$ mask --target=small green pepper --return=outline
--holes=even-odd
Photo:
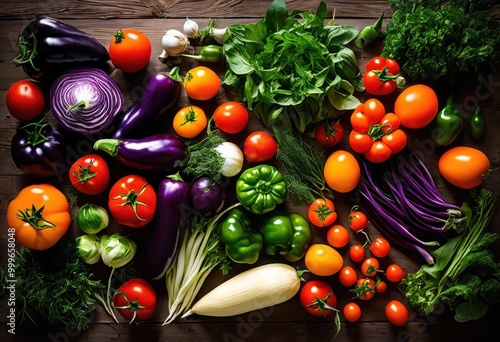
[[[363,48],[364,47],[375,40],[378,36],[381,30],[384,16],[384,12],[383,12],[374,24],[366,27],[361,30],[358,37],[355,41],[355,45],[359,48]]]
[[[246,209],[255,214],[261,215],[274,210],[277,205],[283,203],[286,197],[287,189],[283,174],[275,167],[270,165],[263,164],[247,169],[241,174],[236,183],[236,194],[237,198]]]
[[[227,218],[220,224],[219,228],[221,239],[225,245],[226,254],[236,263],[242,263],[251,264],[255,263],[258,259],[263,246],[263,240],[261,235],[257,230],[252,227],[252,222],[248,217],[242,208],[236,207],[229,212]]]
[[[485,128],[485,120],[483,115],[482,114],[481,108],[479,105],[474,111],[470,119],[469,124],[469,131],[471,135],[474,139],[478,139],[483,135]]]
[[[458,110],[455,106],[453,96],[450,94],[448,98],[444,107],[439,111],[434,120],[434,131],[432,132],[432,136],[434,140],[437,144],[442,146],[446,146],[452,143],[457,137],[461,131],[463,126],[463,119]]]
[[[289,213],[287,214],[275,214],[268,217],[262,222],[259,229],[262,235],[264,243],[264,251],[269,255],[281,255],[291,262],[295,262],[301,259],[305,254],[308,246],[312,239],[312,234],[310,226],[307,220],[301,215],[297,213]]]
[[[217,45],[207,45],[201,49],[199,55],[197,55],[181,54],[180,56],[192,58],[203,62],[218,62],[222,59],[223,53],[223,49],[221,46]]]

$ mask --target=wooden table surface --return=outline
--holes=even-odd
[[[0,8],[0,95],[3,102],[11,84],[26,77],[21,68],[17,68],[9,62],[17,55],[16,38],[27,23],[36,15],[45,14],[61,19],[93,35],[107,46],[118,28],[132,27],[141,30],[150,38],[153,48],[150,64],[138,74],[127,75],[116,69],[111,75],[124,94],[126,106],[130,105],[147,79],[156,72],[170,70],[156,58],[161,52],[161,38],[167,29],[181,29],[186,17],[197,21],[202,28],[210,18],[219,19],[222,27],[231,23],[254,22],[264,16],[270,0],[225,1],[217,0],[196,1],[178,0],[81,1],[71,0],[19,1],[5,0]],[[153,283],[159,295],[158,311],[149,321],[139,325],[127,324],[123,319],[116,325],[99,304],[93,318],[91,328],[84,332],[76,332],[63,326],[34,325],[17,323],[15,336],[7,332],[7,315],[6,298],[0,298],[0,341],[78,341],[132,340],[203,341],[326,341],[332,338],[334,330],[333,320],[312,317],[301,308],[297,296],[285,303],[266,309],[226,318],[192,316],[165,326],[161,324],[167,316],[165,282],[161,280]],[[487,317],[474,323],[456,324],[446,310],[430,315],[423,315],[413,309],[393,285],[389,290],[370,301],[360,303],[364,314],[358,323],[348,323],[342,316],[342,326],[337,341],[441,341],[457,339],[482,341],[492,334],[500,333],[498,306],[492,307]],[[9,115],[4,101],[0,106],[0,244],[1,267],[6,265],[7,240],[6,235],[6,207],[24,186],[40,182],[25,175],[15,167],[10,154],[10,142],[20,122]],[[479,99],[488,122],[484,139],[473,141],[466,137],[460,138],[464,144],[480,148],[490,159],[492,168],[500,167],[500,135],[498,131],[500,120],[500,80],[498,73],[483,82],[482,89],[476,88],[474,100]],[[390,18],[390,8],[386,1],[326,1],[329,10],[335,10],[335,17],[339,23],[351,25],[359,29],[374,22],[383,10]],[[437,172],[437,160],[442,150],[428,147],[422,131],[409,132],[411,149],[428,148],[425,160],[443,194],[449,201],[458,201],[464,194],[445,182]],[[402,300],[410,311],[410,320],[405,327],[395,327],[386,321],[383,311],[385,304],[392,298]],[[387,262],[397,262],[408,272],[415,272],[423,262],[416,256],[393,248]],[[337,194],[335,200],[340,224],[347,224],[347,214],[354,203],[352,194]],[[381,42],[377,42],[363,51],[356,50],[360,68],[364,66],[370,58],[381,51]],[[352,299],[350,293],[339,285],[335,276],[324,279],[332,284],[337,295],[339,308]],[[166,113],[160,126],[171,132],[168,125],[176,110],[190,103],[183,92],[177,105]],[[287,2],[288,10],[301,9],[315,10],[319,1],[306,1],[292,0]],[[210,113],[217,105],[229,99],[235,99],[229,91],[220,96],[203,104],[205,110]],[[225,138],[240,144],[244,135],[260,127],[261,123],[252,116],[247,129],[241,134]],[[207,279],[199,295],[207,292],[225,279],[215,271]],[[500,192],[499,171],[490,176],[486,184],[491,191]],[[497,210],[489,228],[500,233],[500,214]],[[185,59],[181,66],[181,75],[199,62]],[[114,221],[105,232],[119,231],[127,232],[127,228],[121,227]],[[325,242],[325,232],[314,230],[314,242]],[[295,206],[287,201],[287,208],[305,214],[306,205]],[[129,171],[110,161],[114,170],[113,177]],[[235,266],[226,278],[244,270],[244,266]],[[59,186],[67,186],[67,182],[50,179],[46,182]],[[224,64],[212,65],[223,78]],[[379,236],[378,232],[370,225],[367,230],[371,237]],[[348,115],[344,115],[341,121],[349,131]],[[73,224],[69,234],[79,235],[78,228]],[[258,263],[266,263],[277,259],[262,257]],[[107,275],[108,269],[97,269],[96,274]],[[345,137],[340,147],[349,150]],[[345,256],[348,249],[344,248],[339,251]],[[352,242],[360,238],[351,235]],[[365,94],[358,94],[361,99],[366,98]]]

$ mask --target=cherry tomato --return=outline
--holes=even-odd
[[[201,133],[207,126],[207,118],[205,112],[200,107],[194,106],[188,106],[180,109],[175,115],[173,121],[173,127],[176,133],[181,137],[190,139],[195,137]]]
[[[349,135],[349,144],[354,151],[358,153],[364,153],[370,149],[373,144],[373,139],[368,134],[359,132],[355,130],[351,130],[350,134]]]
[[[13,117],[20,121],[28,121],[36,118],[42,113],[45,107],[45,100],[43,92],[35,82],[28,80],[21,80],[14,83],[9,89],[6,96],[6,105],[9,112]]]
[[[368,223],[368,219],[366,215],[361,211],[359,210],[352,210],[349,215],[348,218],[348,224],[349,228],[355,232],[358,232],[366,227]]]
[[[79,191],[85,194],[94,195],[101,193],[108,187],[110,180],[110,173],[108,165],[102,157],[96,154],[89,154],[81,157],[73,163],[69,171],[69,179],[72,185]]]
[[[334,225],[328,230],[327,235],[327,240],[328,242],[332,247],[339,248],[346,246],[350,239],[349,233],[348,231],[344,226],[340,225]]]
[[[384,67],[389,69],[390,72],[396,75],[400,72],[400,67],[396,60],[379,56],[374,56],[366,65],[366,70],[382,70]]]
[[[398,85],[394,79],[399,74],[400,68],[397,62],[392,59],[388,59],[378,56],[376,56],[366,64],[366,72],[363,78],[366,92],[373,95],[387,95],[396,89]]]
[[[361,266],[361,270],[364,275],[370,277],[375,276],[380,267],[379,262],[376,258],[366,258],[363,262]]]
[[[276,155],[278,147],[276,142],[274,138],[268,133],[264,131],[255,131],[248,135],[245,140],[243,147],[243,151],[245,158],[248,162],[260,162],[267,161],[271,159]]]
[[[245,128],[247,124],[249,119],[249,115],[247,110],[241,103],[233,101],[228,101],[218,106],[214,112],[213,117],[214,121],[219,129],[225,133],[234,134],[241,132]]]
[[[326,282],[319,280],[310,280],[301,288],[299,296],[301,305],[305,311],[314,316],[321,317],[326,317],[330,316],[336,312],[335,306],[337,305],[337,300],[336,296],[333,292],[332,287]]]
[[[337,215],[333,201],[327,198],[318,198],[309,205],[308,212],[308,219],[314,226],[321,227],[329,226],[335,222],[337,218]]]
[[[384,143],[380,140],[374,141],[369,150],[364,153],[365,158],[369,161],[373,163],[380,163],[385,161],[389,159],[392,154],[392,150]]]
[[[409,314],[407,308],[399,301],[395,300],[391,300],[385,307],[385,314],[389,322],[396,326],[405,326],[409,319]]]
[[[464,146],[456,146],[443,153],[438,162],[438,168],[441,175],[449,182],[455,186],[464,189],[471,189],[482,184],[484,177],[489,172],[490,164],[488,157],[482,152],[475,148]]]
[[[404,271],[403,270],[399,265],[395,264],[390,264],[387,268],[385,272],[386,279],[392,282],[399,282],[403,279],[404,275]]]
[[[396,99],[394,106],[394,113],[400,118],[402,126],[409,128],[416,129],[425,127],[433,120],[437,113],[439,108],[438,99],[436,94],[433,89],[428,86],[421,84],[417,84],[408,87],[400,93]]]
[[[395,154],[403,150],[407,143],[407,136],[405,132],[403,130],[399,129],[395,129],[390,133],[382,137],[382,143],[386,145],[391,151],[391,154]]]
[[[319,276],[330,276],[340,271],[343,266],[343,259],[341,255],[333,248],[325,244],[316,243],[309,246],[306,252],[305,257],[305,264],[308,270],[312,273]]]
[[[318,123],[315,128],[314,133],[314,138],[316,142],[325,147],[329,147],[337,145],[342,139],[344,135],[344,129],[339,120],[325,120]]]
[[[376,293],[382,293],[386,291],[387,289],[387,283],[383,281],[380,281],[375,287]]]
[[[360,319],[361,315],[361,310],[358,304],[354,303],[355,302],[351,302],[346,304],[343,308],[343,314],[346,320],[350,322],[356,322]]]
[[[356,281],[355,288],[351,291],[355,293],[358,298],[362,300],[370,300],[375,295],[376,291],[376,287],[378,284],[371,278],[360,278]]]
[[[140,228],[151,222],[155,214],[157,199],[155,191],[152,185],[143,177],[139,175],[132,174],[123,177],[116,181],[110,190],[109,195],[108,204],[111,214],[116,221],[123,225],[134,228]]]
[[[378,258],[382,258],[388,255],[391,249],[391,246],[388,240],[382,237],[378,237],[371,242],[370,247],[369,247],[372,254],[374,256]]]
[[[327,184],[332,190],[342,193],[346,193],[355,189],[359,183],[360,177],[360,167],[358,162],[352,154],[344,150],[337,150],[331,154],[327,159],[324,168],[324,177]]]
[[[217,74],[211,69],[207,67],[203,66],[199,66],[189,70],[186,75],[184,79],[184,83],[185,91],[188,97],[195,100],[208,100],[214,97],[219,91],[221,86],[221,82]]]
[[[365,258],[365,251],[362,245],[356,244],[354,245],[352,245],[349,250],[349,256],[352,261],[356,262],[360,262],[364,260]]]
[[[358,278],[357,274],[354,268],[350,266],[344,266],[339,272],[338,274],[339,282],[344,286],[348,287],[353,286],[356,282]]]
[[[382,119],[386,113],[385,107],[380,100],[374,98],[370,98],[363,103],[359,104],[354,110],[350,118],[350,120],[353,130],[364,133],[368,132],[371,124],[375,124],[382,120]]]
[[[131,323],[137,321],[144,321],[152,317],[156,310],[157,298],[156,292],[150,283],[141,278],[133,278],[120,285],[117,291],[112,297],[113,305],[121,316]]]
[[[117,68],[128,73],[133,73],[141,70],[146,67],[150,60],[152,51],[151,42],[145,34],[138,30],[130,28],[126,28],[117,31],[109,46],[109,53],[112,64]]]

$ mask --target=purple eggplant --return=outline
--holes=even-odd
[[[225,193],[224,189],[218,184],[212,181],[209,177],[203,176],[196,180],[192,185],[190,191],[192,202],[193,207],[200,212],[203,216],[209,216],[214,214],[218,212],[222,207],[224,205]]]
[[[157,191],[157,208],[155,216],[155,222],[148,240],[145,258],[145,265],[144,269],[146,276],[152,279],[158,279],[163,276],[174,258],[181,231],[180,227],[182,220],[185,216],[186,211],[189,200],[189,185],[181,179],[178,173],[164,179],[159,185]]]
[[[104,151],[124,165],[130,167],[140,170],[149,171],[160,171],[171,170],[183,166],[188,159],[189,153],[187,146],[181,139],[173,135],[164,133],[162,134],[157,134],[138,139],[99,139],[94,144],[94,149]]]
[[[16,166],[27,174],[37,178],[48,178],[57,175],[61,175],[65,165],[66,147],[64,136],[58,131],[45,122],[45,117],[39,121],[30,123],[20,127],[12,139],[11,146],[11,155]]]
[[[162,114],[177,102],[182,88],[182,79],[179,73],[179,67],[175,66],[169,73],[157,73],[150,78],[140,98],[133,103],[124,113],[119,123],[117,128],[113,134],[112,138],[119,139],[130,138],[132,133],[143,132],[147,129],[146,125],[152,123]]]

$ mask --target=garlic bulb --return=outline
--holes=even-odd
[[[199,28],[198,24],[194,21],[188,18],[187,17],[183,27],[184,32],[188,38],[194,39],[199,37]]]
[[[169,29],[162,38],[162,45],[164,50],[160,57],[161,58],[165,58],[169,56],[176,56],[183,53],[190,47],[190,43],[188,37],[183,33],[179,31],[174,29]]]

